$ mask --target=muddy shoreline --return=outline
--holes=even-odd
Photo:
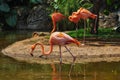
[[[108,62],[115,61],[120,61],[120,43],[119,41],[115,42],[109,42],[93,41],[86,41],[86,45],[78,47],[76,45],[72,44],[68,45],[68,47],[74,55],[75,56],[77,57],[75,63],[79,63],[96,62],[104,61]],[[49,55],[47,59],[46,60],[43,56],[43,58],[39,58],[39,57],[41,54],[40,46],[39,48],[38,46],[34,52],[34,56],[33,58],[30,54],[30,49],[31,45],[35,43],[36,42],[40,42],[44,44],[45,44],[45,51],[48,51],[49,49],[48,38],[42,37],[33,37],[35,38],[31,38],[16,42],[2,50],[2,53],[5,55],[13,58],[20,61],[24,61],[30,63],[37,63],[44,64],[55,63],[59,63],[59,48],[56,44],[54,47],[54,48],[53,52]],[[62,58],[63,63],[64,63],[68,64],[72,62],[72,58],[70,54],[68,53],[64,47],[62,47],[62,56],[63,60]]]

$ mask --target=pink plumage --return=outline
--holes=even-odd
[[[49,41],[50,44],[57,45],[62,45],[60,46],[72,43],[74,43],[79,46],[80,44],[80,42],[68,35],[62,32],[55,32],[51,34]]]

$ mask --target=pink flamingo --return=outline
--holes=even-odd
[[[85,22],[88,18],[97,19],[97,15],[94,14],[89,11],[88,10],[81,7],[81,8],[76,11],[78,12],[73,12],[71,17],[70,15],[69,18],[70,21],[75,23],[76,25],[80,19],[83,19],[84,21],[84,37],[83,44],[85,41],[85,34],[86,26],[86,22]],[[96,21],[95,24],[94,30],[97,30],[95,29],[96,27]]]
[[[84,37],[83,44],[85,41],[85,36],[86,24],[86,20],[89,18],[96,19],[95,23],[94,30],[96,30],[96,27],[97,15],[96,15],[92,13],[88,10],[84,8],[81,7],[77,12],[77,14],[78,14],[80,18],[84,20]]]
[[[80,19],[78,15],[76,14],[72,14],[72,15],[67,18],[70,20],[70,21],[75,23],[76,25],[76,30],[78,30],[77,26],[78,28],[78,25],[77,25]]]
[[[30,56],[33,56],[33,52],[36,46],[39,45],[41,46],[41,50],[43,55],[48,56],[46,55],[50,55],[50,54],[53,50],[53,45],[58,45],[59,46],[60,56],[60,63],[62,63],[62,59],[61,46],[64,46],[69,53],[70,53],[73,58],[73,62],[74,62],[76,58],[70,51],[67,47],[66,45],[72,43],[74,43],[79,46],[80,44],[81,43],[77,40],[62,32],[55,32],[53,33],[52,33],[49,40],[50,48],[48,52],[46,52],[45,53],[43,44],[39,43],[34,43],[36,44],[32,45],[30,54],[32,55]]]
[[[78,23],[81,18],[81,14],[80,16],[79,12],[73,12],[71,16],[68,17],[68,18],[70,21],[75,23],[76,25],[76,32],[78,29]],[[81,10],[80,8],[79,11]]]
[[[87,19],[89,18],[96,19],[97,15],[96,15],[92,13],[88,10],[84,8],[81,7],[79,10],[77,10],[76,14],[80,14],[82,19],[86,20]]]
[[[53,28],[51,32],[52,34],[56,29],[56,22],[58,22],[65,18],[65,16],[59,12],[55,12],[51,14],[51,16],[53,24]],[[34,37],[39,36],[39,33],[35,32],[31,35]]]
[[[58,22],[63,19],[65,18],[65,16],[59,12],[54,12],[54,14],[53,12],[51,16],[53,24],[53,28],[51,32],[52,34],[56,29],[56,22]]]
[[[70,21],[75,23],[76,25],[76,38],[78,38],[78,23],[80,19],[78,16],[79,15],[74,14],[74,16],[73,14],[67,18],[70,20]]]

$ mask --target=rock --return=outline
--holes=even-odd
[[[35,6],[29,15],[27,19],[27,25],[28,23],[27,29],[35,29],[39,30],[46,31],[50,30],[52,27],[51,26],[53,25],[50,26],[49,16],[47,15],[49,15],[48,12],[47,12],[45,7],[40,5],[39,6]]]
[[[19,14],[17,25],[18,23],[17,28],[18,29],[24,29],[37,30],[46,31],[50,31],[52,28],[52,22],[50,21],[50,17],[48,12],[46,11],[46,7],[43,5],[39,5],[34,7],[33,8],[30,12],[28,9],[26,13],[24,10],[22,10],[20,16]]]
[[[118,14],[119,17],[118,20],[120,23],[120,9],[117,14]]]
[[[108,15],[100,14],[99,19],[99,26],[102,27],[107,28],[105,27],[109,28],[107,27],[113,27],[117,25],[118,23],[118,19],[117,21],[118,18],[117,13],[111,13]]]

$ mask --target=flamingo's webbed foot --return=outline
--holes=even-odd
[[[31,56],[34,56],[32,55],[34,54],[30,53]]]
[[[44,56],[42,55],[38,56],[41,58]]]
[[[44,58],[44,55],[40,55],[39,58],[41,58],[48,59],[46,55]]]

